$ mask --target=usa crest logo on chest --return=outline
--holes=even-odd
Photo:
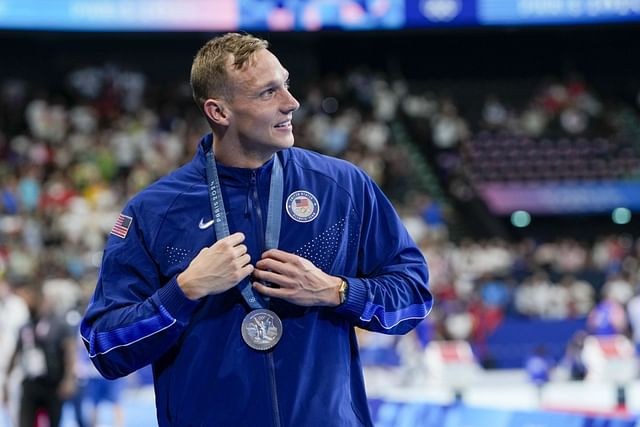
[[[304,190],[298,190],[289,195],[286,202],[286,209],[289,216],[297,222],[306,223],[313,221],[318,216],[320,209],[319,202],[315,196],[309,192]]]

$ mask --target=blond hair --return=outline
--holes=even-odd
[[[220,97],[229,100],[232,96],[231,83],[227,67],[228,60],[231,55],[233,61],[231,65],[233,69],[240,70],[249,63],[256,51],[269,47],[267,41],[248,34],[232,33],[226,34],[209,40],[197,53],[192,64],[190,79],[193,97],[198,106],[202,111],[204,103],[207,99]]]

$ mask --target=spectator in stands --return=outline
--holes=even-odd
[[[568,273],[575,273],[584,269],[587,261],[587,251],[582,243],[570,238],[562,239],[555,243],[555,254],[551,263],[552,267],[555,272],[563,274]]]
[[[615,301],[622,306],[626,305],[633,296],[634,294],[634,289],[628,274],[622,273],[615,273],[608,276],[604,285],[602,291]]]
[[[469,130],[466,122],[458,113],[457,108],[452,99],[444,99],[441,104],[440,110],[437,114],[433,116],[431,125],[433,130],[432,133],[432,139],[435,147],[441,150],[450,150],[455,148],[458,144],[469,136]]]
[[[448,228],[443,207],[441,203],[425,194],[420,203],[421,205],[421,215],[427,227],[427,236],[430,241],[442,240],[446,240],[448,236]]]
[[[545,110],[537,100],[532,100],[528,106],[522,112],[519,118],[519,123],[518,127],[521,129],[523,134],[529,137],[541,137],[547,128],[549,119],[547,112]]]
[[[590,312],[587,319],[587,329],[590,334],[597,335],[606,335],[625,334],[627,331],[628,323],[626,313],[624,307],[610,294],[604,291],[604,297]]]
[[[443,338],[450,340],[470,340],[475,327],[476,330],[487,325],[488,323],[481,323],[484,319],[479,319],[474,317],[465,303],[456,301],[448,301],[444,306],[445,315],[443,321]],[[476,310],[473,314],[475,314],[480,310]]]
[[[482,118],[485,125],[490,129],[500,129],[505,126],[508,118],[508,111],[497,95],[491,93],[485,98],[482,110]]]
[[[515,306],[518,312],[528,316],[537,317],[546,317],[549,302],[552,292],[552,284],[547,273],[543,270],[539,270],[527,279],[516,289],[514,300]]]
[[[571,317],[571,297],[570,290],[560,284],[552,283],[549,289],[548,300],[547,306],[544,312],[544,317],[546,318],[559,320],[566,319]]]
[[[567,132],[570,135],[575,135],[582,134],[587,129],[588,123],[588,117],[586,113],[578,108],[574,105],[570,105],[564,108],[560,114],[560,122],[563,130]]]
[[[567,317],[586,317],[593,307],[595,298],[595,291],[594,286],[584,280],[580,280],[570,274],[562,276],[559,285],[567,290],[569,297],[568,310]]]

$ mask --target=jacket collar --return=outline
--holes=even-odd
[[[257,169],[230,167],[217,162],[216,165],[220,179],[225,185],[233,185],[246,186],[249,184],[254,171],[259,184],[266,181],[264,179],[270,177],[271,172],[273,165],[273,158]],[[206,179],[206,155],[211,150],[213,143],[213,135],[210,133],[201,138],[194,160],[196,164],[197,169],[202,176]],[[284,168],[289,153],[287,149],[278,152]]]

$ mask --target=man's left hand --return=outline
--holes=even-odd
[[[263,253],[262,257],[257,263],[253,274],[256,279],[278,285],[279,289],[266,286],[256,280],[253,284],[255,290],[267,296],[282,299],[294,304],[302,306],[328,306],[333,307],[339,305],[340,301],[338,290],[343,280],[339,277],[331,276],[318,268],[310,261],[297,255],[276,249],[272,249]]]

